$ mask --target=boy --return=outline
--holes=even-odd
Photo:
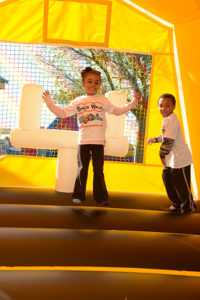
[[[159,153],[161,161],[164,167],[162,177],[166,190],[167,194],[169,198],[173,204],[169,208],[169,210],[175,212],[183,214],[188,213],[195,213],[195,208],[196,208],[191,191],[190,182],[190,170],[192,162],[192,156],[190,151],[187,145],[184,140],[182,133],[180,124],[178,119],[174,111],[176,103],[175,97],[171,94],[166,93],[161,95],[158,101],[159,111],[163,117],[162,126],[162,135],[158,137],[154,138],[150,138],[147,143],[151,145],[153,143],[162,142]]]

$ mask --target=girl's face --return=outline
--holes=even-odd
[[[92,73],[89,72],[86,76],[83,82],[82,81],[82,85],[85,89],[87,95],[96,95],[100,87],[101,83],[100,77],[96,74]]]
[[[170,98],[160,98],[159,100],[158,107],[159,105],[159,110],[162,116],[165,117],[169,116],[169,115],[174,112],[173,111],[175,108],[175,106]]]

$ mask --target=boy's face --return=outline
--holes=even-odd
[[[159,101],[158,106],[159,104],[159,110],[162,116],[165,117],[169,116],[169,115],[174,112],[173,111],[175,108],[175,106],[170,98],[160,98]]]
[[[82,81],[82,85],[85,89],[87,95],[96,95],[100,87],[101,83],[100,77],[96,74],[92,73],[88,73],[85,78],[83,82]]]

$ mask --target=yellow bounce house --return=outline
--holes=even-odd
[[[94,300],[140,300],[199,299],[200,283],[200,261],[199,257],[200,241],[199,225],[200,221],[198,191],[200,187],[199,122],[200,43],[199,39],[200,17],[200,0],[185,1],[181,0],[43,0],[0,0],[0,98],[0,179],[0,299],[15,300]],[[53,148],[36,148],[43,145],[44,141],[42,134],[46,132],[45,139],[50,133],[50,138],[45,140],[46,145],[58,144],[57,139],[59,135],[63,148],[74,148],[75,138],[69,143],[65,137],[71,134],[70,130],[53,131],[54,115],[49,123],[40,123],[41,119],[42,93],[50,83],[55,96],[60,92],[54,81],[60,83],[60,75],[61,65],[52,66],[61,57],[66,58],[65,48],[70,48],[72,59],[66,74],[75,68],[77,53],[94,53],[97,49],[112,54],[117,52],[115,58],[122,58],[121,54],[129,53],[127,57],[131,62],[133,56],[150,57],[151,64],[145,114],[140,120],[145,120],[145,128],[142,132],[142,161],[128,161],[121,150],[126,143],[126,136],[122,129],[128,117],[133,118],[135,111],[128,112],[112,129],[119,134],[117,143],[111,143],[116,155],[110,160],[105,157],[104,169],[107,188],[111,197],[111,207],[99,207],[95,205],[91,194],[93,173],[90,168],[87,188],[88,195],[86,203],[80,205],[72,204],[71,194],[64,192],[58,193],[56,184],[60,167],[62,177],[66,176],[67,169],[62,162],[69,149]],[[161,117],[157,106],[158,97],[164,93],[173,93],[177,99],[176,113],[181,123],[185,139],[192,152],[193,159],[192,180],[193,193],[196,198],[197,214],[177,214],[168,211],[169,203],[162,180],[162,167],[159,157],[159,144],[147,146],[147,139],[161,135]],[[129,101],[128,93],[135,84],[131,81],[125,92],[115,89],[105,90],[113,100],[112,94],[117,92],[118,100]],[[119,81],[116,65],[106,63],[103,56],[104,71],[113,70],[115,83],[123,83],[123,76]],[[50,63],[46,59],[43,49],[58,47],[59,52],[49,52]],[[74,83],[80,80],[80,69],[78,65]],[[16,146],[14,140],[18,133],[22,146]],[[34,72],[31,64],[33,56],[38,69]],[[126,60],[122,60],[122,71],[127,73]],[[58,151],[57,156],[48,156],[47,151]],[[130,146],[135,144],[128,142],[128,153],[135,153]],[[130,133],[136,132],[131,119]],[[27,92],[26,87],[34,87],[34,93]],[[72,164],[77,160],[69,157],[67,163]],[[89,119],[90,114],[82,116],[85,122]],[[72,177],[72,169],[69,169],[67,178]],[[18,126],[15,116],[19,117]],[[76,129],[71,136],[77,135]],[[107,135],[112,141],[113,135]],[[114,124],[112,119],[107,124]],[[138,103],[137,110],[142,107]],[[68,94],[64,94],[65,101]],[[59,104],[66,104],[60,100]]]
[[[200,20],[200,0],[187,1],[173,0],[164,1],[152,0],[55,0],[6,0],[0,2],[0,26],[1,30],[0,37],[1,42],[42,44],[49,45],[61,45],[80,48],[93,48],[123,51],[132,51],[137,53],[152,55],[152,65],[150,89],[148,103],[147,127],[145,133],[144,162],[132,164],[119,162],[105,162],[105,174],[108,190],[144,193],[165,194],[161,176],[162,168],[157,153],[159,148],[146,147],[146,142],[149,137],[160,135],[161,118],[158,111],[157,102],[159,95],[165,92],[174,94],[177,100],[176,112],[181,121],[186,140],[192,152],[194,162],[193,167],[192,182],[194,194],[198,199],[198,191],[200,187],[200,171],[199,138],[198,130],[199,126],[199,102],[200,62],[199,58],[200,48],[199,36]],[[10,154],[1,157],[0,164],[1,186],[11,186],[44,187],[53,188],[55,184],[56,170],[56,158],[16,156]],[[92,188],[91,171],[88,183],[88,189]]]

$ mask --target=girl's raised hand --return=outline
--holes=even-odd
[[[46,104],[52,101],[52,99],[49,91],[47,90],[43,92],[42,97]]]
[[[141,95],[139,92],[135,92],[135,93],[134,97],[137,103],[141,101],[142,100]]]

